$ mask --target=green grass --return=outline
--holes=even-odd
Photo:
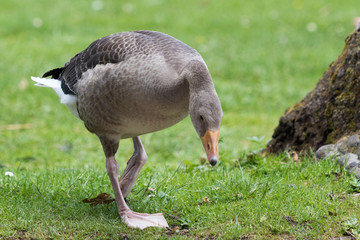
[[[147,229],[143,231],[130,229],[120,222],[115,203],[91,207],[81,202],[84,198],[93,197],[102,192],[112,192],[106,173],[98,169],[87,170],[58,168],[51,170],[28,171],[28,169],[15,169],[16,177],[1,178],[0,213],[3,217],[0,225],[2,235],[19,237],[80,239],[87,238],[104,238],[117,239],[125,236],[131,239],[166,238],[170,236],[180,238],[206,238],[217,237],[223,239],[231,239],[248,236],[263,238],[288,238],[293,237],[310,239],[339,237],[347,231],[360,231],[360,226],[356,223],[349,227],[345,223],[354,218],[359,219],[360,215],[357,210],[360,206],[358,197],[354,192],[360,189],[352,182],[354,178],[344,173],[339,179],[336,175],[340,170],[331,159],[315,162],[307,158],[296,164],[283,155],[271,159],[253,158],[244,158],[240,161],[232,162],[223,162],[216,168],[211,168],[206,164],[181,165],[176,169],[161,172],[148,168],[142,172],[137,183],[128,199],[133,210],[141,212],[163,212],[173,230]],[[147,191],[149,186],[156,191]],[[209,203],[203,200],[208,197]]]
[[[351,195],[357,184],[351,175],[343,174],[339,180],[331,173],[340,169],[330,160],[315,162],[309,157],[296,164],[282,156],[274,156],[263,159],[245,159],[246,155],[265,146],[285,109],[298,101],[314,87],[327,67],[341,52],[346,36],[353,30],[352,19],[358,15],[356,0],[345,1],[256,1],[166,0],[103,1],[103,8],[97,12],[90,6],[100,1],[36,1],[6,0],[0,4],[0,50],[2,54],[0,69],[0,238],[116,238],[166,238],[170,236],[181,238],[237,238],[243,236],[262,238],[329,238],[342,235],[347,230],[360,231],[355,219],[360,219],[358,200]],[[171,128],[142,137],[149,158],[129,199],[132,209],[142,212],[163,212],[171,225],[180,227],[178,232],[150,229],[143,231],[129,229],[121,223],[114,204],[91,207],[82,203],[82,199],[95,196],[102,192],[112,193],[106,174],[103,152],[97,138],[86,131],[82,124],[60,103],[52,90],[33,87],[29,76],[39,76],[49,69],[61,66],[75,54],[87,47],[93,40],[111,33],[139,29],[147,29],[165,32],[183,41],[198,50],[208,64],[224,110],[220,144],[221,164],[212,169],[198,163],[205,153],[189,119]],[[132,153],[131,140],[123,140],[117,158],[122,168]],[[28,128],[9,130],[11,124],[27,124]],[[146,191],[148,185],[157,190],[153,194]],[[4,176],[6,171],[14,172],[16,177]],[[201,204],[205,196],[211,201]],[[241,163],[234,164],[241,157]]]

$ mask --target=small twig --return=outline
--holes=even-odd
[[[31,128],[31,124],[30,123],[26,123],[24,124],[12,124],[1,126],[0,125],[0,129],[1,131],[8,130],[10,131],[15,130],[29,129]]]
[[[347,230],[346,233],[347,234],[353,238],[354,239],[359,239],[349,230]]]

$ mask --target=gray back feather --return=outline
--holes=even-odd
[[[67,63],[65,65],[59,77],[60,80],[64,82],[71,91],[75,92],[74,86],[81,77],[83,73],[90,69],[92,69],[99,64],[115,63],[119,63],[133,56],[142,55],[161,54],[166,58],[167,62],[176,68],[177,62],[180,60],[173,56],[182,55],[199,55],[196,50],[176,39],[163,33],[150,31],[135,31],[133,32],[123,32],[114,34],[98,39],[91,44],[83,51],[77,54]]]

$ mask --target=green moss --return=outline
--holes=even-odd
[[[327,121],[332,124],[329,125],[329,127],[331,130],[334,128],[332,121],[332,116],[334,112],[335,107],[334,106],[332,103],[328,103],[326,106],[325,113],[325,118],[329,120]]]
[[[335,143],[337,139],[336,140],[337,131],[333,131],[329,134],[328,135],[326,140],[326,144],[328,144]]]
[[[353,68],[349,67],[346,69],[347,76],[348,75],[353,75],[354,71]]]
[[[357,125],[355,121],[355,120],[351,122],[350,122],[348,126],[349,128],[349,130],[354,131],[357,129]]]
[[[338,103],[342,103],[348,101],[354,102],[353,101],[355,100],[355,96],[353,92],[349,91],[342,91],[340,95],[336,97],[336,99]]]
[[[289,115],[294,109],[298,109],[298,107],[302,105],[301,102],[299,102],[295,104],[287,109],[284,115]]]

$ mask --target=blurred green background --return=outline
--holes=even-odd
[[[177,38],[198,50],[206,62],[210,70],[223,106],[224,114],[221,130],[220,154],[224,160],[238,158],[242,153],[252,151],[265,146],[285,109],[303,98],[316,84],[329,64],[339,55],[344,45],[344,40],[354,28],[353,19],[359,15],[358,0],[340,1],[320,1],[285,0],[281,1],[199,0],[178,0],[94,1],[2,0],[0,10],[0,94],[1,98],[0,117],[0,165],[4,170],[46,168],[105,168],[103,153],[98,139],[87,131],[81,121],[77,119],[62,105],[53,90],[34,87],[29,76],[40,76],[50,69],[62,66],[74,55],[87,47],[92,41],[115,32],[144,29],[164,32]],[[205,153],[188,117],[186,120],[171,128],[141,137],[150,158],[146,167],[176,167],[184,161],[198,162]],[[132,153],[132,140],[125,140],[120,143],[118,160],[123,166]]]

